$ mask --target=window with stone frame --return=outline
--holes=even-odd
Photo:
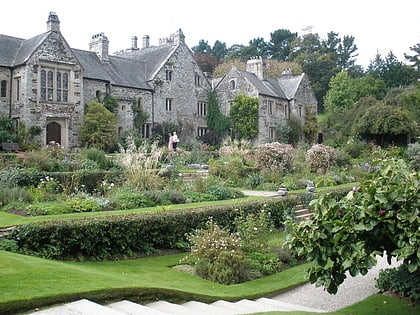
[[[230,90],[235,90],[236,88],[236,80],[232,79],[231,81],[230,79],[229,86]]]
[[[16,100],[19,101],[20,99],[20,88],[21,78],[19,77],[17,78],[15,78],[16,94]]]
[[[273,106],[274,108],[273,104],[274,105],[273,101],[267,101],[267,107],[268,113],[269,115],[273,115],[274,111]]]
[[[271,127],[269,127],[269,140],[274,141],[275,139],[275,134],[276,136],[275,129],[276,128]]]
[[[173,71],[169,69],[166,69],[165,73],[166,75],[166,80],[168,81],[172,81],[172,79]]]
[[[174,101],[170,98],[166,98],[166,111],[172,111],[172,101]]]
[[[151,124],[143,124],[142,127],[142,132],[141,134],[142,138],[146,138],[144,139],[150,138],[151,126]]]
[[[195,86],[200,87],[201,86],[201,82],[200,77],[199,75],[195,75]]]
[[[207,134],[208,130],[208,128],[202,127],[198,127],[197,130],[197,136],[200,137],[206,134]]]
[[[54,68],[43,67],[40,72],[40,100],[42,101],[64,103],[69,103],[69,81],[70,71],[62,69]]]
[[[197,105],[197,115],[200,116],[207,116],[207,104],[203,102],[198,102]]]
[[[284,117],[287,118],[289,117],[288,105],[284,105]]]
[[[2,80],[1,83],[0,97],[6,97],[7,95],[7,82],[6,80]]]

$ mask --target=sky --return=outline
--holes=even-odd
[[[356,63],[366,68],[378,52],[384,58],[391,50],[401,62],[405,62],[404,53],[413,54],[410,48],[420,42],[420,0],[385,1],[381,0],[354,0],[350,1],[330,0],[214,0],[206,1],[184,0],[153,0],[149,1],[133,0],[102,1],[94,0],[15,0],[2,3],[2,16],[0,20],[0,34],[26,39],[46,32],[49,12],[54,12],[59,16],[61,33],[72,48],[88,50],[91,36],[103,32],[109,40],[109,49],[110,53],[131,47],[131,38],[137,35],[140,48],[143,35],[150,35],[150,45],[158,45],[160,38],[168,37],[179,29],[183,31],[187,45],[191,48],[204,39],[212,47],[217,39],[229,47],[235,44],[248,45],[250,40],[261,37],[268,42],[271,33],[282,28],[303,35],[310,29],[322,39],[327,39],[327,33],[332,31],[342,38],[346,35],[354,36],[358,54]]]

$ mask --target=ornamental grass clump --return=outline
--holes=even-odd
[[[306,161],[309,165],[312,172],[320,173],[322,174],[327,172],[332,166],[336,165],[337,158],[337,154],[335,149],[329,146],[320,144],[315,144],[307,151],[306,156]]]
[[[162,154],[162,149],[159,148],[157,142],[153,143],[150,147],[145,143],[137,147],[132,136],[127,139],[127,147],[125,150],[120,144],[120,153],[118,156],[118,161],[124,168],[127,184],[132,187],[142,190],[160,189],[163,185],[163,179],[158,175],[159,171],[159,161]]]

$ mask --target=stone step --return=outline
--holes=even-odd
[[[181,304],[177,304],[164,301],[159,301],[153,302],[143,305],[126,300],[108,304],[104,306],[94,302],[84,299],[69,303],[30,313],[25,313],[28,315],[209,315],[230,315],[249,314],[261,312],[280,311],[299,311],[324,312],[324,311],[279,301],[267,298],[260,298],[255,300],[244,299],[236,302],[232,302],[220,300],[209,304],[195,301],[191,301]]]
[[[109,304],[108,307],[124,313],[124,314],[137,315],[167,315],[168,313],[156,310],[153,309],[144,305],[138,304],[130,301],[124,300],[125,301],[121,301]]]
[[[209,313],[201,312],[196,311],[198,310],[189,309],[188,307],[178,304],[172,303],[165,301],[158,301],[146,304],[146,306],[154,310],[157,310],[168,314],[177,315],[205,315]]]
[[[118,311],[108,307],[99,304],[86,299],[82,299],[77,301],[46,309],[34,312],[28,314],[35,315],[127,315],[127,313]]]
[[[190,301],[183,304],[182,305],[194,311],[195,311],[207,314],[216,315],[235,315],[235,312],[228,310],[225,308],[214,305],[204,303],[195,301]]]
[[[7,238],[8,236],[12,234],[13,230],[17,227],[15,226],[10,226],[12,227],[0,228],[0,240],[3,239]]]

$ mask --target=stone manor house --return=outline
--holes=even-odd
[[[263,59],[255,58],[248,61],[246,71],[240,71],[233,67],[223,78],[210,79],[200,69],[193,57],[193,53],[185,43],[185,37],[181,30],[167,38],[159,39],[159,46],[151,46],[149,36],[142,37],[142,46],[138,47],[137,36],[132,36],[130,48],[113,55],[109,54],[109,39],[102,33],[92,36],[88,50],[71,49],[60,31],[60,22],[57,15],[51,11],[48,18],[46,32],[29,39],[22,39],[0,34],[0,116],[12,118],[16,127],[23,121],[26,128],[39,127],[41,131],[40,140],[44,145],[54,141],[69,149],[80,147],[80,130],[83,120],[85,105],[96,99],[100,101],[108,94],[118,99],[118,133],[133,129],[133,102],[137,103],[149,117],[142,127],[142,136],[148,139],[155,124],[171,123],[177,126],[177,131],[183,141],[203,135],[208,131],[206,120],[208,91],[216,90],[221,112],[227,115],[231,104],[238,92],[259,98],[259,134],[253,141],[254,145],[275,140],[275,126],[292,115],[304,119],[305,110],[309,105],[316,113],[317,103],[306,75],[294,75],[286,72],[279,78],[266,78]]]

